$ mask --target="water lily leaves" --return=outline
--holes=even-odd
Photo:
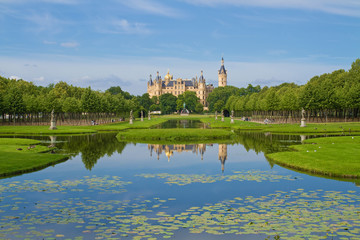
[[[169,185],[175,185],[182,186],[194,183],[214,183],[220,181],[225,181],[229,182],[234,181],[253,181],[260,182],[264,181],[277,182],[280,180],[294,181],[296,179],[290,175],[279,175],[273,172],[269,171],[251,170],[253,171],[234,171],[232,175],[228,175],[224,176],[220,175],[191,174],[169,174],[165,173],[153,174],[141,174],[135,176],[147,178],[165,179],[165,183]],[[297,179],[301,179],[298,176]]]
[[[245,235],[281,237],[281,239],[321,239],[333,237],[338,239],[345,238],[355,239],[360,233],[360,196],[354,191],[345,192],[316,190],[310,191],[299,189],[288,191],[279,191],[263,196],[243,196],[215,203],[191,206],[185,209],[166,209],[176,204],[176,198],[141,197],[129,198],[125,200],[117,200],[111,197],[125,192],[130,182],[123,181],[119,176],[90,176],[72,181],[59,181],[49,180],[14,182],[7,184],[0,184],[2,199],[0,221],[0,238],[59,239],[121,239],[125,238],[134,239],[157,239],[176,238],[177,231],[187,231],[192,234],[233,235]],[[163,174],[140,176],[146,178],[170,179],[178,185],[203,182],[208,183],[219,181],[269,181],[292,180],[293,176],[281,176],[269,171],[236,171],[233,176],[177,175]],[[26,194],[39,193],[45,196],[43,200],[35,202],[25,198]],[[100,193],[105,193],[106,198],[92,198],[78,189]],[[77,193],[63,197],[61,193],[66,194],[73,191]]]

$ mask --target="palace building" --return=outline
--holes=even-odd
[[[168,71],[167,75],[162,79],[158,71],[156,77],[153,81],[151,74],[149,82],[148,80],[147,93],[149,94],[150,98],[154,96],[158,97],[165,93],[169,93],[175,96],[178,96],[182,94],[186,91],[190,91],[195,92],[197,97],[200,99],[200,103],[207,107],[207,99],[208,95],[212,92],[214,88],[213,84],[207,84],[202,70],[199,78],[185,79],[180,78],[174,79],[172,75]],[[223,87],[227,85],[227,72],[224,66],[224,59],[222,58],[220,70],[218,72],[218,86]]]

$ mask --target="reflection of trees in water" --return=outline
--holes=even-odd
[[[90,135],[74,136],[62,137],[65,141],[60,148],[64,149],[67,152],[76,155],[81,152],[82,160],[87,170],[91,170],[95,165],[100,158],[106,156],[104,155],[111,156],[115,152],[120,154],[124,149],[127,143],[123,142],[118,142],[116,138],[114,132],[109,134],[96,134]]]
[[[244,146],[247,151],[253,150],[257,153],[264,152],[265,154],[274,152],[283,151],[290,145],[292,145],[295,143],[300,143],[300,135],[274,135],[270,133],[258,132],[239,132],[238,135],[238,142]]]

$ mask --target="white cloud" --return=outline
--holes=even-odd
[[[44,82],[45,81],[45,77],[44,76],[40,76],[42,77],[33,78],[34,81],[39,82]]]
[[[79,43],[75,42],[64,42],[59,45],[66,48],[75,48],[79,46]]]
[[[146,34],[150,34],[151,32],[147,27],[147,25],[143,23],[134,22],[134,23],[127,21],[129,20],[123,19],[115,19],[117,20],[106,21],[108,22],[105,21],[99,24],[97,28],[99,32],[103,33],[118,34],[136,34],[141,35]]]
[[[36,32],[48,31],[53,33],[57,33],[61,31],[64,24],[68,24],[68,23],[55,17],[49,13],[45,13],[43,14],[34,14],[29,16],[25,16],[23,17],[27,20],[31,22],[37,26],[35,27],[31,27],[30,30]],[[23,16],[19,16],[22,18]]]
[[[46,45],[55,45],[58,43],[54,41],[49,41],[45,40],[42,42]]]
[[[16,76],[15,76],[10,76],[9,79],[11,79],[18,80],[23,78]]]
[[[320,11],[329,13],[333,14],[360,17],[360,2],[355,0],[296,0],[254,0],[250,1],[246,0],[181,0],[191,4],[199,5],[203,5],[213,7],[224,5],[237,6],[245,6],[262,7],[269,8],[292,9],[299,9]]]
[[[118,0],[119,2],[128,7],[136,10],[152,14],[166,16],[171,17],[175,17],[179,16],[179,12],[174,9],[166,6],[155,1],[147,0],[130,0],[132,1],[126,0]]]

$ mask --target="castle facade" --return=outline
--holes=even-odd
[[[150,98],[154,96],[158,97],[165,93],[169,93],[177,97],[182,94],[186,91],[190,91],[195,92],[201,103],[204,107],[208,107],[207,104],[207,99],[208,95],[212,92],[214,88],[213,84],[207,84],[202,70],[199,78],[185,79],[180,78],[174,79],[172,75],[168,71],[167,75],[162,79],[158,71],[156,77],[153,81],[151,74],[147,86],[147,93],[149,94]],[[220,70],[218,72],[218,86],[223,87],[227,85],[227,72],[224,66],[224,59],[222,58]]]

